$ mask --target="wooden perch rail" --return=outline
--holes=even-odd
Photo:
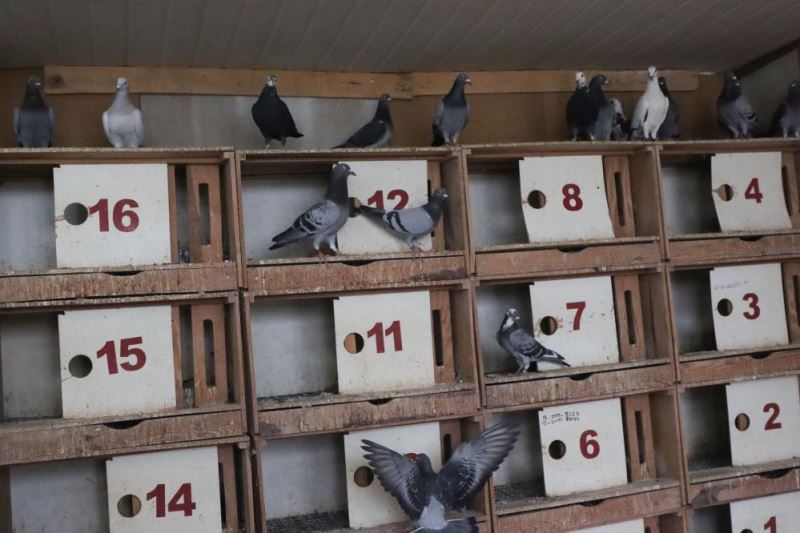
[[[45,89],[48,94],[91,94],[114,93],[117,77],[127,77],[134,93],[149,94],[239,95],[252,96],[259,95],[267,75],[272,72],[279,77],[279,91],[282,96],[349,98],[374,98],[385,92],[398,99],[410,99],[416,96],[441,95],[448,91],[455,76],[454,72],[427,72],[404,74],[361,73],[197,68],[125,67],[45,66]],[[561,70],[539,71],[491,71],[470,73],[473,83],[469,90],[470,94],[526,93],[572,92],[574,86],[574,71]],[[642,71],[606,71],[613,91],[643,91],[647,74]],[[662,71],[672,91],[693,91],[699,88],[699,74],[692,71]],[[595,71],[586,71],[588,76],[594,75]]]

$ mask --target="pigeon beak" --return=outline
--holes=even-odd
[[[470,79],[469,77],[465,79],[465,83],[471,85],[472,83],[471,77]]]
[[[42,82],[35,82],[34,85],[35,88],[40,89],[42,86]]]
[[[611,81],[607,79],[605,79],[603,83],[603,85],[610,85],[611,83]]]
[[[355,176],[357,175],[354,171],[350,170],[348,172],[348,176]]]

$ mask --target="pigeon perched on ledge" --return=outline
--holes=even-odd
[[[434,192],[430,201],[424,205],[419,207],[399,210],[391,210],[387,211],[362,204],[357,210],[369,218],[380,223],[394,234],[404,239],[409,248],[415,252],[420,252],[418,239],[432,232],[443,214],[444,204],[448,196],[445,188],[439,188]]]
[[[567,122],[571,141],[582,140],[594,140],[594,127],[598,116],[599,108],[583,72],[576,72],[575,77],[576,89],[570,97],[567,103]]]
[[[434,139],[431,146],[440,146],[444,144],[457,144],[461,133],[468,123],[470,112],[470,107],[466,100],[465,91],[465,85],[473,83],[466,73],[460,73],[456,78],[450,90],[437,105],[432,126]]]
[[[733,72],[726,72],[723,89],[717,101],[717,117],[720,128],[734,138],[746,138],[763,136],[765,131],[751,105],[742,92],[741,81]]]
[[[665,119],[669,108],[669,101],[659,86],[656,66],[650,66],[647,71],[648,79],[645,91],[638,101],[633,114],[631,126],[631,138],[643,138],[647,140],[656,140],[658,131]]]
[[[520,326],[520,316],[517,310],[510,307],[506,312],[496,336],[497,341],[503,349],[515,359],[519,366],[517,373],[528,372],[531,363],[546,362],[568,367],[570,366],[563,356],[545,347]]]
[[[664,121],[658,130],[657,137],[663,140],[673,140],[681,138],[680,123],[680,112],[677,102],[673,99],[665,78],[659,76],[658,83],[663,95],[667,97],[668,101],[668,110]]]
[[[770,134],[774,136],[783,137],[790,137],[788,136],[800,137],[800,82],[794,80],[789,87],[787,97],[778,107],[773,117]]]
[[[463,519],[448,521],[445,517],[445,511],[463,509],[481,488],[510,452],[521,432],[516,426],[508,423],[499,423],[488,429],[475,439],[461,443],[438,473],[434,471],[429,456],[420,453],[412,459],[370,440],[362,440],[364,455],[385,490],[395,497],[406,514],[417,523],[416,533],[430,532],[449,533],[477,533],[478,529],[474,519]]]
[[[116,148],[136,148],[142,146],[144,139],[144,131],[142,115],[140,110],[134,106],[130,99],[128,83],[127,78],[119,77],[116,84],[116,96],[110,107],[103,113],[102,118],[103,127],[108,141]]]
[[[298,217],[288,229],[272,238],[273,244],[269,249],[274,250],[293,243],[313,239],[313,246],[319,258],[324,258],[320,248],[324,241],[331,252],[337,253],[336,240],[337,233],[345,224],[349,216],[348,177],[355,174],[347,164],[341,163],[333,167],[330,177],[329,185],[323,200],[316,203]]]
[[[364,125],[343,143],[333,148],[376,148],[390,146],[393,133],[393,126],[389,108],[389,104],[392,100],[390,95],[386,94],[382,94],[379,99],[375,114],[371,121]]]
[[[287,137],[299,138],[304,136],[299,133],[288,107],[278,95],[277,90],[277,76],[269,75],[260,96],[251,108],[252,117],[264,137],[267,147],[273,139],[280,141],[282,146],[285,146]]]
[[[602,74],[598,74],[593,77],[589,84],[590,90],[595,101],[598,111],[593,130],[593,139],[601,141],[606,141],[610,140],[615,122],[615,108],[613,103],[607,100],[602,87],[610,83],[608,79]]]
[[[27,148],[36,148],[51,147],[53,143],[55,120],[54,110],[44,100],[40,91],[42,83],[38,76],[31,76],[27,78],[25,96],[21,106],[14,108],[13,117],[13,124],[16,137],[19,146]]]

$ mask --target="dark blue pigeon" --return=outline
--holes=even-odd
[[[290,111],[285,103],[277,94],[277,77],[273,75],[268,75],[265,86],[258,99],[251,108],[252,117],[264,137],[268,148],[271,140],[279,140],[284,147],[287,137],[299,138],[304,136],[297,129]]]
[[[393,126],[389,108],[389,104],[391,101],[391,96],[387,94],[382,94],[379,99],[375,114],[371,121],[364,125],[343,143],[334,148],[374,148],[390,146],[393,133]]]
[[[25,96],[21,106],[15,108],[13,114],[13,125],[18,144],[23,147],[32,148],[50,147],[53,143],[55,116],[53,109],[44,101],[40,91],[42,84],[38,76],[31,76],[27,79]]]

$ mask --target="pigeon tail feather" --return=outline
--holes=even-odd
[[[468,517],[470,518],[449,521],[447,525],[442,529],[438,529],[420,528],[413,531],[416,533],[478,533],[479,529],[474,517]]]
[[[298,241],[308,236],[293,227],[291,227],[272,238],[274,244],[269,247],[269,250],[275,250]]]

